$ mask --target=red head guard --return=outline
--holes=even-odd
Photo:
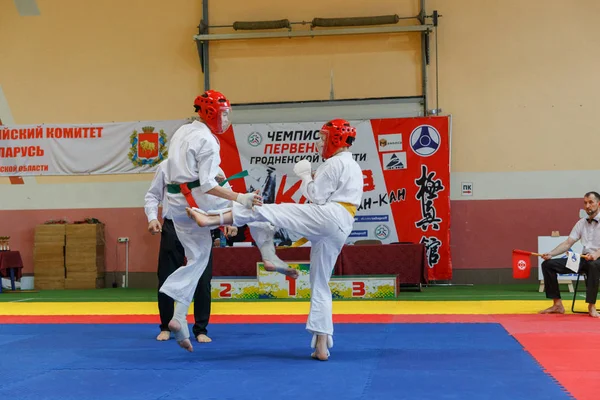
[[[218,134],[224,133],[231,125],[231,107],[230,103],[222,93],[213,90],[209,90],[195,98],[194,105],[196,111],[200,117],[206,124],[213,133]]]
[[[348,121],[341,119],[336,119],[328,122],[322,127],[320,132],[326,136],[323,141],[321,154],[323,158],[327,159],[334,155],[335,152],[342,148],[351,146],[356,137],[356,129],[350,125]]]

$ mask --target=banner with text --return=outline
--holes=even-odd
[[[424,118],[411,118],[350,121],[357,129],[357,138],[351,149],[355,159],[363,169],[364,191],[362,203],[355,218],[355,224],[349,242],[365,239],[378,239],[384,243],[409,242],[425,244],[430,280],[449,280],[452,276],[449,236],[450,216],[450,172],[449,117],[429,117]],[[299,202],[304,201],[299,190],[301,182],[293,173],[294,164],[303,159],[309,160],[315,170],[324,160],[316,154],[316,142],[324,121],[303,123],[238,124],[230,131],[220,137],[223,170],[229,175],[242,170],[248,170],[249,176],[245,178],[246,187],[237,189],[253,190],[260,189],[265,203]],[[300,238],[282,227],[276,234],[277,244],[288,245]]]
[[[357,138],[351,149],[355,159],[363,169],[364,193],[349,242],[365,239],[378,239],[384,243],[413,242],[425,244],[430,280],[448,280],[452,277],[449,236],[450,212],[450,176],[449,117],[425,117],[350,121],[357,129]],[[186,120],[79,125],[0,126],[0,176],[33,175],[119,174],[124,173],[153,172],[158,164],[168,156],[168,143],[173,134]],[[261,189],[264,203],[299,202],[304,201],[299,191],[301,182],[293,173],[294,163],[307,158],[315,169],[324,161],[316,152],[316,144],[323,121],[300,123],[236,124],[223,135],[216,135],[221,147],[222,168],[228,176],[248,169],[248,177],[230,182],[236,191]],[[300,237],[282,227],[276,234],[277,244],[288,245]]]
[[[0,126],[0,176],[51,175],[104,174],[149,172],[167,156],[168,140],[172,135],[187,120],[173,121],[143,121],[139,122],[78,125],[71,124],[16,126]]]

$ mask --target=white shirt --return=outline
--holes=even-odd
[[[309,199],[312,203],[321,205],[330,202],[337,202],[353,204],[357,207],[361,204],[364,183],[362,170],[349,151],[345,151],[327,159],[323,164],[319,166],[315,173],[314,180],[309,183],[303,182],[302,186],[309,185],[302,188],[302,192],[307,191]]]
[[[154,177],[148,190],[144,198],[145,203],[144,207],[148,222],[158,218],[158,209],[159,203],[162,203],[162,218],[170,218],[168,214],[168,208],[166,198],[166,187],[165,174],[164,170],[166,166],[166,161],[159,164]]]
[[[218,185],[215,179],[219,171],[220,159],[220,146],[208,127],[203,122],[195,121],[179,128],[172,137],[168,150],[168,158],[166,161],[165,174],[166,182],[180,184],[199,180],[201,193],[206,193]]]
[[[592,253],[600,249],[600,212],[594,219],[595,222],[588,222],[587,218],[583,218],[578,221],[573,228],[569,236],[571,238],[576,241],[581,240],[583,247],[582,254]]]
[[[168,210],[168,203],[166,199],[166,184],[167,186],[165,171],[167,165],[166,161],[159,164],[154,177],[148,190],[144,198],[145,203],[144,207],[148,222],[158,218],[158,208],[159,204],[162,204],[162,219],[166,218],[171,219]],[[218,174],[225,177],[224,171],[219,166],[218,170]],[[228,181],[223,187],[230,189],[231,187]]]

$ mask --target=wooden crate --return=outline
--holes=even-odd
[[[105,269],[105,245],[83,244],[71,244],[66,246],[66,256],[65,263],[67,272],[71,271],[76,272],[89,272],[104,273]]]
[[[36,287],[48,289],[64,289],[65,267],[64,249],[65,237],[65,225],[58,224],[54,225],[38,225],[35,229],[33,264]],[[39,280],[40,284],[36,284]]]
[[[65,278],[53,278],[39,277],[38,278],[36,274],[34,281],[34,286],[36,290],[65,290]]]
[[[75,289],[92,289],[104,287],[105,254],[104,224],[77,224],[53,225],[38,225],[35,230],[34,255],[34,264],[35,288],[42,290]]]
[[[105,229],[104,224],[70,224],[66,226],[66,242],[67,246],[72,245],[105,245]]]
[[[35,278],[64,278],[66,274],[65,270],[64,265],[58,266],[47,265],[42,262],[34,263],[34,274]]]
[[[37,225],[35,229],[34,238],[34,244],[40,244],[44,243],[47,244],[51,244],[64,245],[65,243],[66,225],[62,224],[44,224],[42,225]]]

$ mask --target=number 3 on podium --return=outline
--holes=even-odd
[[[352,297],[363,297],[366,293],[365,287],[365,283],[360,281],[358,282],[353,282],[352,285]]]

